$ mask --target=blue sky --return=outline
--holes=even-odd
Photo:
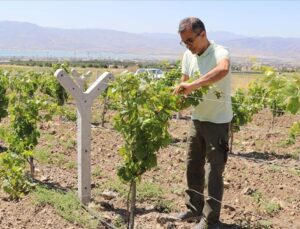
[[[300,37],[300,1],[224,1],[173,1],[169,0],[161,1],[99,1],[70,1],[0,1],[0,21],[7,20],[31,22],[42,26],[64,28],[93,28],[110,29],[138,33],[144,32],[155,33],[176,33],[178,24],[181,19],[187,16],[196,16],[203,20],[208,31],[228,31],[248,36],[270,36],[293,37]]]

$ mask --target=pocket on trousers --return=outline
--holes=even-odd
[[[224,151],[224,162],[226,163],[228,159],[229,147],[228,141],[225,140],[221,138],[219,140],[219,145]]]

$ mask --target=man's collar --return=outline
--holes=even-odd
[[[204,57],[208,55],[211,51],[213,46],[215,43],[214,41],[209,41],[209,45],[205,51],[201,54],[199,55],[200,54],[196,54],[197,57]]]

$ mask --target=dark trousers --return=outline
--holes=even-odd
[[[223,182],[223,174],[228,155],[228,139],[229,123],[219,124],[208,122],[203,122],[196,120],[192,120],[191,129],[189,134],[188,143],[187,166],[187,180],[188,190],[186,190],[186,204],[188,208],[199,215],[201,214],[206,218],[208,222],[212,224],[218,221],[220,216],[222,196],[224,187]],[[204,197],[204,192],[205,182],[207,185],[207,192]]]

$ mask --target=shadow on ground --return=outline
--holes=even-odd
[[[257,159],[261,160],[270,161],[277,159],[278,160],[282,160],[291,158],[293,157],[289,154],[283,155],[279,155],[274,153],[264,152],[258,152],[255,151],[251,152],[240,152],[228,154],[231,156],[240,157],[251,159]]]

